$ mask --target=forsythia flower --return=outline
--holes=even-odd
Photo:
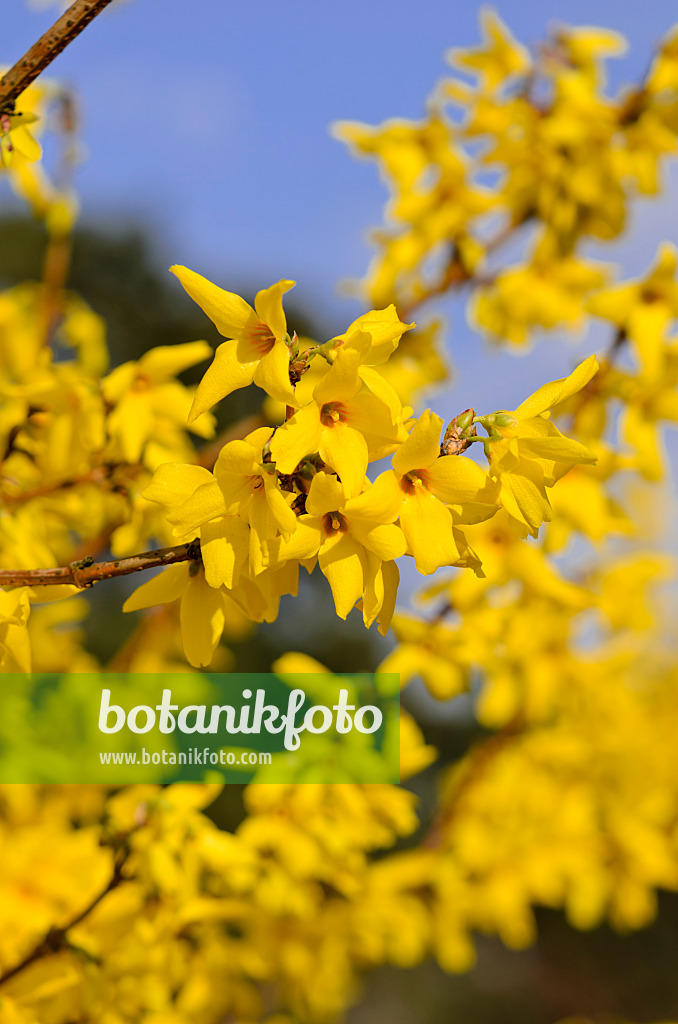
[[[162,460],[163,450],[171,450],[176,428],[184,423],[190,407],[190,393],[174,376],[181,371],[207,358],[212,350],[207,343],[198,341],[179,345],[158,347],[145,353],[138,362],[126,362],[115,369],[101,382],[105,400],[115,406],[108,419],[109,431],[111,435],[110,456],[121,457],[130,463],[138,461],[149,440],[151,452],[145,452],[152,469]],[[214,434],[214,418],[207,415],[200,420],[193,418],[191,430],[204,438]]]
[[[229,339],[218,347],[214,360],[198,388],[189,418],[189,423],[236,389],[255,383],[272,397],[286,404],[295,405],[294,391],[289,379],[290,349],[286,342],[287,326],[281,298],[296,282],[283,280],[257,293],[254,309],[240,297],[215,285],[200,275],[182,266],[175,266],[171,268],[187,292],[212,320],[220,334]]]
[[[278,470],[284,473],[292,473],[304,456],[316,452],[340,477],[347,498],[360,492],[370,458],[381,457],[394,449],[406,436],[402,422],[402,413],[390,403],[364,386],[360,373],[361,351],[350,347],[339,350],[329,370],[314,387],[313,401],[301,409],[276,432],[270,444],[271,454]],[[388,386],[384,383],[382,391]]]
[[[566,438],[548,418],[550,411],[586,386],[599,368],[592,355],[568,376],[545,385],[527,399],[513,412],[502,411],[486,418],[488,428],[498,438],[489,442],[490,476],[498,482],[500,490],[499,499],[511,516],[533,536],[537,536],[539,525],[551,519],[551,509],[545,487],[550,487],[575,464],[595,462],[595,456],[579,442]]]
[[[380,632],[387,632],[394,605],[399,576],[394,560],[405,553],[406,545],[405,538],[399,528],[393,524],[398,514],[398,501],[384,474],[357,496],[346,498],[343,487],[335,477],[320,471],[313,479],[306,502],[306,513],[299,518],[297,530],[289,540],[281,545],[280,559],[306,559],[318,554],[319,567],[330,583],[338,616],[345,618],[360,598],[363,602],[363,617],[367,627],[379,616]]]
[[[418,419],[407,440],[393,455],[393,469],[386,478],[393,484],[399,506],[400,523],[419,572],[428,575],[441,566],[454,564],[460,557],[452,516],[446,505],[462,505],[469,502],[493,505],[493,487],[486,474],[470,459],[463,456],[441,456],[440,445],[443,420],[429,410]]]

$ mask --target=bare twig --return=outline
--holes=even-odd
[[[20,95],[42,72],[85,28],[104,8],[110,4],[112,0],[76,0],[55,23],[14,65],[0,80],[0,113],[13,113],[16,101]]]
[[[196,539],[189,543],[145,552],[113,561],[95,562],[90,557],[71,563],[67,566],[45,569],[19,570],[0,570],[0,586],[26,586],[30,587],[51,585],[70,584],[84,589],[98,581],[185,561],[200,561],[200,542]]]

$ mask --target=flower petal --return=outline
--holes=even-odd
[[[184,503],[167,514],[168,521],[175,527],[175,534],[182,536],[192,533],[197,529],[212,520],[226,514],[227,508],[223,493],[216,479],[212,478],[209,482],[201,485],[195,491]]]
[[[332,365],[327,373],[319,380],[314,389],[313,394],[314,399],[320,406],[333,402],[345,402],[352,398],[360,390],[361,382],[359,375],[360,353],[354,350],[341,349],[337,354]]]
[[[424,412],[416,422],[407,440],[393,455],[393,469],[399,477],[411,471],[429,467],[436,461],[440,453],[440,440],[443,424],[443,420],[429,409]]]
[[[284,341],[276,341],[271,350],[262,356],[254,372],[253,382],[273,398],[288,405],[297,406],[294,390],[289,377],[290,351]]]
[[[191,298],[199,305],[215,325],[220,334],[229,339],[239,338],[247,323],[257,316],[252,307],[239,296],[220,288],[199,274],[181,265],[175,265],[170,268]]]
[[[148,580],[134,591],[123,605],[123,612],[130,612],[172,602],[180,597],[186,588],[189,577],[189,570],[188,563],[178,563],[170,566],[157,575]]]
[[[317,404],[313,403],[296,412],[294,416],[276,431],[270,442],[270,448],[273,459],[279,472],[286,473],[291,473],[304,456],[316,453],[319,447],[320,439],[320,412]]]
[[[294,286],[295,282],[283,279],[266,289],[260,290],[257,294],[255,300],[255,308],[258,318],[268,326],[277,339],[282,339],[287,331],[286,320],[282,304],[282,296]]]
[[[321,516],[331,512],[338,511],[343,508],[345,501],[342,485],[335,475],[319,471],[313,478],[306,502],[306,511],[313,516]]]
[[[193,667],[205,667],[211,662],[215,649],[221,638],[225,622],[225,614],[223,597],[220,591],[209,586],[201,573],[191,578],[181,601],[180,619],[182,642],[186,658]]]
[[[150,483],[142,492],[142,496],[146,499],[168,507],[172,507],[185,502],[195,490],[205,483],[210,483],[214,478],[207,468],[193,465],[174,463],[163,463],[155,472]]]
[[[319,560],[320,568],[330,584],[337,614],[341,618],[345,619],[362,594],[364,576],[360,545],[347,533],[336,535],[324,541],[320,551]]]
[[[247,386],[252,383],[257,364],[253,362],[244,364],[239,361],[236,354],[237,341],[233,340],[222,343],[217,347],[214,359],[198,386],[188,418],[189,425],[200,415],[237,389]]]
[[[437,497],[423,487],[418,487],[414,493],[405,497],[400,514],[400,524],[419,572],[425,575],[433,573],[439,567],[453,564],[459,556],[454,538],[452,517],[449,511]]]
[[[223,585],[231,589],[237,584],[247,560],[250,530],[246,522],[238,516],[228,516],[206,524],[201,529],[201,550],[205,571],[205,579],[210,587],[217,588]]]
[[[366,520],[372,523],[381,523],[385,524],[394,522],[398,517],[404,496],[403,492],[393,471],[389,470],[381,474],[374,482],[358,495],[345,502],[345,512],[352,520]]]
[[[564,401],[585,387],[598,370],[598,363],[594,354],[578,366],[568,377],[559,379],[542,386],[519,406],[515,411],[517,417],[521,419],[538,415]]]
[[[339,421],[330,426],[321,426],[319,450],[322,459],[335,470],[340,477],[344,493],[349,498],[359,494],[363,487],[369,457],[367,443],[362,435],[348,424]]]
[[[359,540],[362,545],[379,556],[382,560],[387,561],[395,559],[404,555],[407,547],[407,542],[402,530],[397,525],[378,525],[370,527],[364,522],[350,522],[350,532]]]
[[[487,473],[468,457],[449,455],[437,459],[428,471],[429,488],[443,501],[452,504],[478,501],[482,500],[479,496],[490,483]]]

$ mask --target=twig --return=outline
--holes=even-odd
[[[95,562],[90,557],[71,563],[67,566],[45,569],[19,570],[0,570],[0,586],[41,586],[67,584],[74,585],[83,589],[98,581],[185,561],[199,561],[201,557],[199,540],[195,539],[189,543],[149,551],[113,561]]]
[[[85,28],[112,0],[76,0],[54,24],[13,66],[0,80],[0,113],[13,114],[16,101],[20,95],[42,72]]]
[[[108,894],[124,881],[123,868],[129,856],[129,847],[116,857],[113,873],[105,888],[96,895],[85,908],[74,917],[64,926],[50,928],[41,940],[23,960],[0,975],[0,986],[4,984],[33,963],[44,956],[51,955],[64,948],[67,932],[82,922]]]

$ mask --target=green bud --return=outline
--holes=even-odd
[[[497,412],[488,417],[487,416],[488,421],[499,427],[506,427],[514,425],[516,421],[515,417],[508,413],[502,412]]]
[[[475,414],[475,409],[469,408],[460,414],[456,419],[456,426],[462,432],[472,425]],[[451,423],[448,431],[452,425]]]

